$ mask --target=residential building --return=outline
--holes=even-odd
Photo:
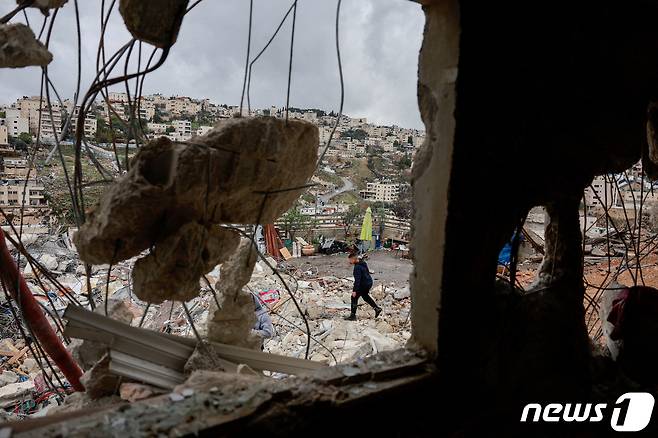
[[[400,187],[401,184],[384,182],[377,182],[373,183],[367,183],[367,189],[360,192],[361,197],[366,200],[382,202],[394,202],[398,199]]]
[[[1,124],[0,129],[0,146],[8,145],[8,131],[6,126]]]
[[[0,181],[0,206],[5,207],[19,207],[23,205],[34,207],[47,206],[47,202],[44,195],[45,188],[35,180],[27,180],[27,186],[25,186],[25,180],[8,180]]]
[[[23,96],[14,103],[12,107],[20,111],[20,117],[28,120],[29,133],[36,134],[39,128],[39,118],[40,110],[46,106],[46,102],[38,96],[27,97],[29,96]]]
[[[178,138],[182,141],[189,140],[192,136],[191,121],[185,120],[174,120],[172,123]]]
[[[43,141],[50,142],[54,142],[56,137],[61,139],[62,129],[62,114],[61,109],[52,108],[52,112],[49,108],[44,107],[42,110],[41,119],[40,136]]]
[[[174,115],[195,114],[199,112],[201,108],[200,104],[193,101],[188,97],[172,97],[167,100],[165,106],[166,111]]]
[[[28,173],[31,178],[36,177],[36,170],[33,166],[31,171],[28,166],[28,160],[20,158],[0,157],[0,179],[24,179],[28,177]]]
[[[30,132],[29,125],[29,118],[21,116],[21,111],[18,109],[10,109],[5,109],[5,119],[4,123],[7,128],[7,132],[8,136],[14,137],[18,137],[22,132],[28,133]]]
[[[603,207],[606,202],[608,207],[612,206],[615,202],[618,194],[615,189],[614,183],[610,178],[602,176],[595,177],[590,186],[585,188],[584,193],[585,203],[588,208],[599,207]]]
[[[162,134],[166,133],[167,128],[172,125],[162,123],[158,123],[148,122],[147,126],[149,130],[156,134]]]
[[[123,92],[109,92],[108,95],[108,100],[112,103],[118,102],[123,103],[128,103],[129,99],[127,93]]]
[[[84,133],[87,138],[92,138],[96,136],[98,122],[96,116],[91,112],[86,112],[84,120]],[[79,115],[80,110],[80,106],[76,106],[76,107],[73,111],[73,116],[71,122],[71,131],[72,135],[76,135],[77,126],[77,122]]]

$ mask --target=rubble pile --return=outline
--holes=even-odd
[[[332,365],[359,359],[378,352],[402,347],[410,337],[410,291],[408,285],[402,288],[396,288],[392,285],[375,285],[370,294],[384,310],[378,318],[374,320],[374,311],[367,304],[360,302],[356,321],[346,321],[342,318],[349,314],[352,279],[329,276],[321,277],[315,276],[297,280],[283,275],[283,279],[288,283],[309,323],[312,335],[309,359]],[[304,358],[307,339],[304,322],[280,279],[264,269],[261,273],[256,269],[247,288],[262,297],[269,309],[277,334],[265,343],[265,351],[292,357]]]
[[[32,355],[24,339],[20,338],[20,332],[16,331],[14,337],[0,339],[0,421],[16,420],[29,416],[42,416],[61,402],[61,398],[46,382],[46,378],[57,384],[51,372],[47,372],[45,377],[37,361]],[[62,375],[58,374],[60,380],[65,381]]]
[[[287,290],[291,290],[309,324],[311,335],[309,359],[329,365],[360,359],[373,354],[402,347],[410,337],[410,286],[376,282],[370,294],[385,311],[376,319],[369,305],[360,302],[357,322],[342,319],[349,313],[352,278],[328,275],[317,269],[297,269],[283,262],[279,264],[272,258],[260,259],[252,249],[250,241],[243,239],[232,257],[216,266],[197,283],[201,294],[185,302],[194,324],[193,328],[181,302],[168,300],[150,305],[133,293],[135,265],[143,254],[111,265],[91,265],[89,279],[67,231],[59,235],[24,235],[22,242],[32,257],[48,272],[48,277],[21,257],[20,266],[29,287],[50,316],[52,324],[62,316],[72,296],[82,307],[89,308],[91,295],[97,312],[104,315],[107,294],[109,316],[127,323],[153,330],[191,338],[197,335],[212,341],[258,349],[259,340],[251,339],[249,332],[253,324],[254,297],[258,297],[269,311],[276,333],[264,343],[264,352],[304,359],[306,350],[307,336],[304,321]],[[138,384],[122,389],[125,381],[119,385],[108,374],[104,347],[97,349],[81,346],[81,340],[73,339],[66,345],[85,372],[83,380],[87,382],[88,393],[67,396],[63,406],[46,384],[40,368],[30,354],[11,313],[10,304],[3,299],[0,309],[4,329],[0,333],[5,339],[0,340],[0,414],[9,419],[70,409],[74,406],[140,398],[136,394],[123,397],[115,388],[124,392]],[[68,384],[62,392],[71,393]],[[98,381],[100,385],[89,385],[90,381]]]

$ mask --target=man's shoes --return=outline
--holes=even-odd
[[[375,307],[375,318],[377,318],[379,316],[383,309],[381,307],[377,307],[376,309]]]
[[[351,314],[343,319],[346,319],[344,320],[352,321],[356,321],[357,319],[355,314]]]

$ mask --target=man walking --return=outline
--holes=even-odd
[[[356,252],[351,252],[349,255],[349,262],[355,267],[353,268],[354,284],[351,299],[351,312],[349,316],[344,318],[347,320],[355,321],[358,301],[359,297],[362,297],[365,302],[372,306],[375,311],[375,318],[377,318],[382,311],[382,307],[381,309],[368,294],[373,284],[373,281],[366,263]]]

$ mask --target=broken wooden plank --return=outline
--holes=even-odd
[[[279,251],[286,261],[291,259],[292,258],[293,258],[288,249],[284,247],[285,248],[280,248]]]
[[[26,346],[12,357],[13,358],[9,359],[7,363],[10,365],[12,365],[18,362],[18,360],[24,356],[27,352],[29,348],[29,347]]]

